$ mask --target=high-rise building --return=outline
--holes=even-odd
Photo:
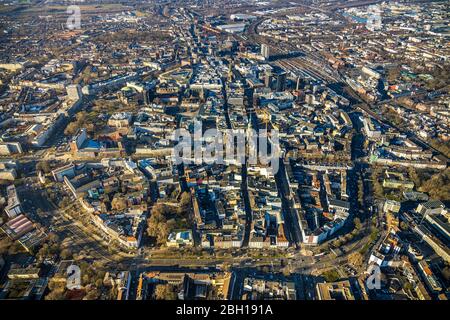
[[[303,82],[301,77],[299,76],[297,79],[296,86],[296,90],[298,91],[302,89]]]
[[[228,69],[228,73],[227,78],[229,82],[232,82],[233,78],[233,61],[230,61],[229,64]]]
[[[165,7],[164,5],[163,12],[163,16],[168,17],[170,17],[170,8],[166,5]]]
[[[278,92],[285,91],[286,87],[286,79],[287,75],[286,72],[283,71],[283,72],[276,73],[275,78],[276,76],[276,83],[275,90]]]
[[[150,105],[152,101],[153,95],[152,91],[149,89],[145,89],[143,92],[143,99],[144,105]]]
[[[382,12],[380,6],[376,5],[372,5],[368,7],[368,16],[366,24],[366,28],[371,31],[378,31],[382,29],[382,18],[381,16]]]
[[[270,49],[268,45],[264,44],[262,44],[261,47],[261,56],[264,57],[265,60],[268,60],[270,56]]]
[[[270,70],[266,70],[264,78],[265,87],[271,88],[269,87],[271,87],[272,77],[272,72]]]

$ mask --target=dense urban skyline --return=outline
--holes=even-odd
[[[449,77],[449,2],[441,1],[252,0],[120,1],[42,1],[0,0],[0,299],[5,300],[277,300],[448,300],[450,276],[450,202]],[[246,314],[268,314],[261,304],[261,309],[247,307]],[[176,314],[188,314],[193,310],[179,309]]]

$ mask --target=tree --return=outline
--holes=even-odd
[[[189,192],[183,192],[181,196],[180,202],[180,206],[178,212],[179,215],[187,216],[189,214],[191,207],[191,196]]]
[[[445,170],[434,175],[429,179],[424,182],[419,191],[428,192],[432,198],[438,200],[446,201],[450,199],[450,168],[445,169]]]
[[[190,206],[191,202],[191,197],[190,193],[185,191],[185,192],[182,193],[180,202],[181,206],[182,207],[186,208],[186,207]]]
[[[65,290],[64,286],[58,286],[53,289],[45,296],[45,300],[64,300],[65,298]]]
[[[159,229],[157,235],[156,234],[157,243],[161,245],[166,243],[168,236],[170,232],[168,227],[167,224],[162,223],[159,225]]]
[[[353,221],[356,229],[359,230],[362,228],[361,220],[357,217],[353,219]]]
[[[147,231],[148,235],[152,237],[156,237],[158,233],[158,229],[160,225],[166,222],[164,215],[160,213],[160,211],[153,209],[152,209],[150,218],[147,221]]]
[[[82,299],[85,300],[97,300],[100,296],[100,290],[95,287],[90,287],[87,292],[86,296]]]
[[[9,248],[8,249],[8,255],[11,255],[16,254],[20,252],[24,252],[24,249],[22,245],[18,242],[13,242]]]
[[[68,124],[64,131],[64,134],[68,136],[71,136],[75,134],[78,129],[78,124],[76,122],[72,122]]]
[[[160,284],[156,286],[155,293],[155,298],[158,300],[176,300],[177,298],[177,293],[175,292],[175,288],[173,285],[167,284]]]
[[[373,183],[373,187],[374,195],[378,198],[383,198],[384,194],[384,189],[380,182],[378,180],[374,180]]]
[[[102,287],[103,285],[103,280],[101,279],[97,279],[95,282],[95,286],[98,288]]]
[[[408,170],[408,174],[410,178],[414,183],[417,189],[418,188],[421,186],[422,182],[420,177],[417,173],[416,169],[413,167],[409,167]]]
[[[404,221],[401,221],[399,225],[400,229],[403,231],[407,231],[409,227],[408,223]]]
[[[4,239],[0,240],[0,255],[6,254],[8,253],[9,249],[13,243],[9,237],[5,237]]]
[[[358,202],[361,207],[365,206],[364,205],[364,190],[362,178],[360,179],[358,179]]]
[[[282,269],[282,274],[286,277],[290,276],[291,273],[289,267],[286,267]]]
[[[114,197],[111,203],[112,209],[116,210],[121,211],[127,208],[127,203],[125,199],[121,197]]]
[[[380,167],[375,167],[373,170],[371,177],[371,178],[373,182],[373,187],[374,195],[378,198],[383,198],[384,194],[384,189],[382,185],[378,180],[379,177],[382,173],[383,169]]]
[[[59,243],[59,236],[55,233],[51,232],[48,234],[48,238],[47,238],[49,242],[50,243],[54,244],[55,243]]]
[[[340,277],[337,271],[335,270],[329,270],[325,272],[322,275],[328,283],[329,282],[333,282],[337,281]]]
[[[37,254],[37,257],[42,260],[43,260],[48,256],[50,252],[49,245],[45,243],[46,244],[43,244],[41,248]]]
[[[71,258],[72,257],[72,253],[70,249],[64,249],[61,253],[60,255],[62,259],[66,260]]]
[[[69,206],[70,204],[71,206],[71,202],[69,197],[66,196],[65,195],[59,204],[60,209],[61,208],[65,208]]]
[[[49,162],[47,161],[42,161],[36,164],[36,170],[41,171],[43,171],[45,173],[49,173],[51,172],[51,168]]]
[[[95,133],[96,129],[96,128],[95,124],[91,123],[87,124],[85,126],[87,133],[93,135]]]
[[[393,83],[393,82],[397,81],[400,76],[400,74],[401,68],[398,66],[394,66],[396,67],[389,68],[387,74],[387,80],[389,83]]]
[[[170,231],[167,224],[167,220],[164,214],[165,210],[163,205],[157,204],[152,209],[150,218],[147,221],[148,226],[147,228],[147,232],[149,236],[156,238],[158,244],[163,244],[166,242],[168,235]]]
[[[446,281],[450,281],[450,268],[449,266],[445,266],[442,270],[442,274],[444,278]]]
[[[332,243],[333,247],[337,248],[341,246],[342,245],[342,241],[339,239],[335,239]]]
[[[442,153],[447,157],[450,157],[450,141],[442,141],[444,140],[437,138],[433,138],[435,139],[429,139],[428,142],[432,147],[436,149]]]
[[[403,285],[403,289],[405,292],[409,292],[413,290],[413,285],[409,282],[405,282]]]
[[[348,257],[348,262],[356,267],[358,267],[362,266],[363,262],[363,256],[358,252],[353,252],[355,253],[351,253]]]
[[[68,124],[64,132],[64,134],[69,136],[73,135],[82,127],[86,125],[86,112],[83,111],[83,112],[78,113],[76,116],[76,120]]]

